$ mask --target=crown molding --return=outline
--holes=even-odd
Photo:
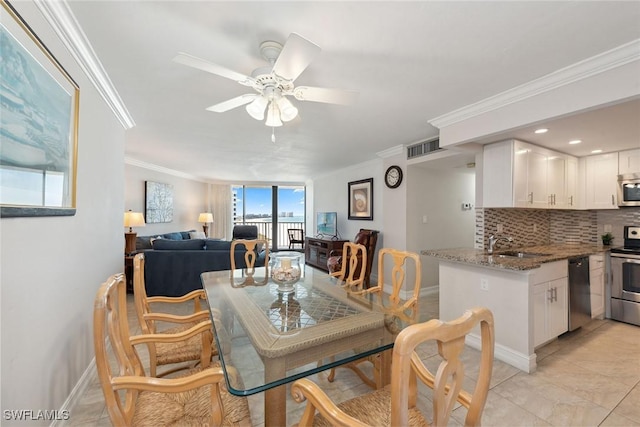
[[[382,151],[376,152],[376,155],[381,158],[388,158],[397,155],[402,154],[404,151],[404,145],[400,144]]]
[[[427,121],[428,123],[440,129],[471,118],[555,89],[596,75],[632,62],[640,60],[640,38],[582,61],[576,63],[529,82],[480,101],[461,108]]]
[[[58,1],[40,0],[33,0],[35,4],[79,65],[125,129],[129,129],[135,126],[135,123],[102,65],[85,34],[76,19],[65,0]]]

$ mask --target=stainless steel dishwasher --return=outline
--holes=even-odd
[[[570,332],[589,322],[591,318],[590,285],[589,278],[589,256],[569,258],[569,269],[568,273],[569,283],[569,300],[568,309],[569,311],[568,328]]]

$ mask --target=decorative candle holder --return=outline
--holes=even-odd
[[[271,269],[271,277],[274,282],[278,284],[278,291],[283,292],[290,292],[294,290],[294,285],[301,278],[300,255],[298,254],[289,252],[273,254],[273,263]]]

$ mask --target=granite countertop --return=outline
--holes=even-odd
[[[444,249],[422,250],[421,255],[430,256],[444,260],[469,264],[509,270],[523,271],[538,268],[544,263],[561,260],[577,256],[582,256],[606,252],[611,248],[600,245],[591,243],[581,243],[579,244],[564,244],[544,245],[521,248],[511,248],[507,250],[502,249],[494,251],[493,255],[487,254],[486,250],[470,248],[458,248]],[[530,258],[522,258],[510,257],[505,258],[497,256],[502,253],[516,251],[539,254],[541,255]]]

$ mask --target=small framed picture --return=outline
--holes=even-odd
[[[373,178],[370,178],[348,183],[348,220],[373,220]]]

